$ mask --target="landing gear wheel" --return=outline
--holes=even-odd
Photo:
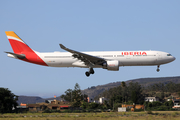
[[[85,73],[88,78],[90,75],[90,74],[91,73],[87,72]]]
[[[161,71],[160,70],[159,68],[160,66],[159,64],[157,67],[157,72]]]
[[[90,66],[89,71],[88,71],[84,74],[88,77],[91,75],[89,74],[94,74],[95,73],[92,67],[91,68]]]

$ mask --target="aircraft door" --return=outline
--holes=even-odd
[[[162,59],[162,57],[160,53],[157,53],[156,56],[157,56],[156,63],[157,65]]]

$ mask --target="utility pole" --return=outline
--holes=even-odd
[[[71,104],[72,102],[72,90],[71,92]]]
[[[113,112],[114,110],[114,98],[113,100]]]

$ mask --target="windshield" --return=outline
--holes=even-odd
[[[173,56],[171,54],[167,54],[167,56]]]

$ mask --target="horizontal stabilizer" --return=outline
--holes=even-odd
[[[25,59],[27,57],[23,54],[19,54],[8,52],[4,52],[7,53],[13,56],[14,58]]]

